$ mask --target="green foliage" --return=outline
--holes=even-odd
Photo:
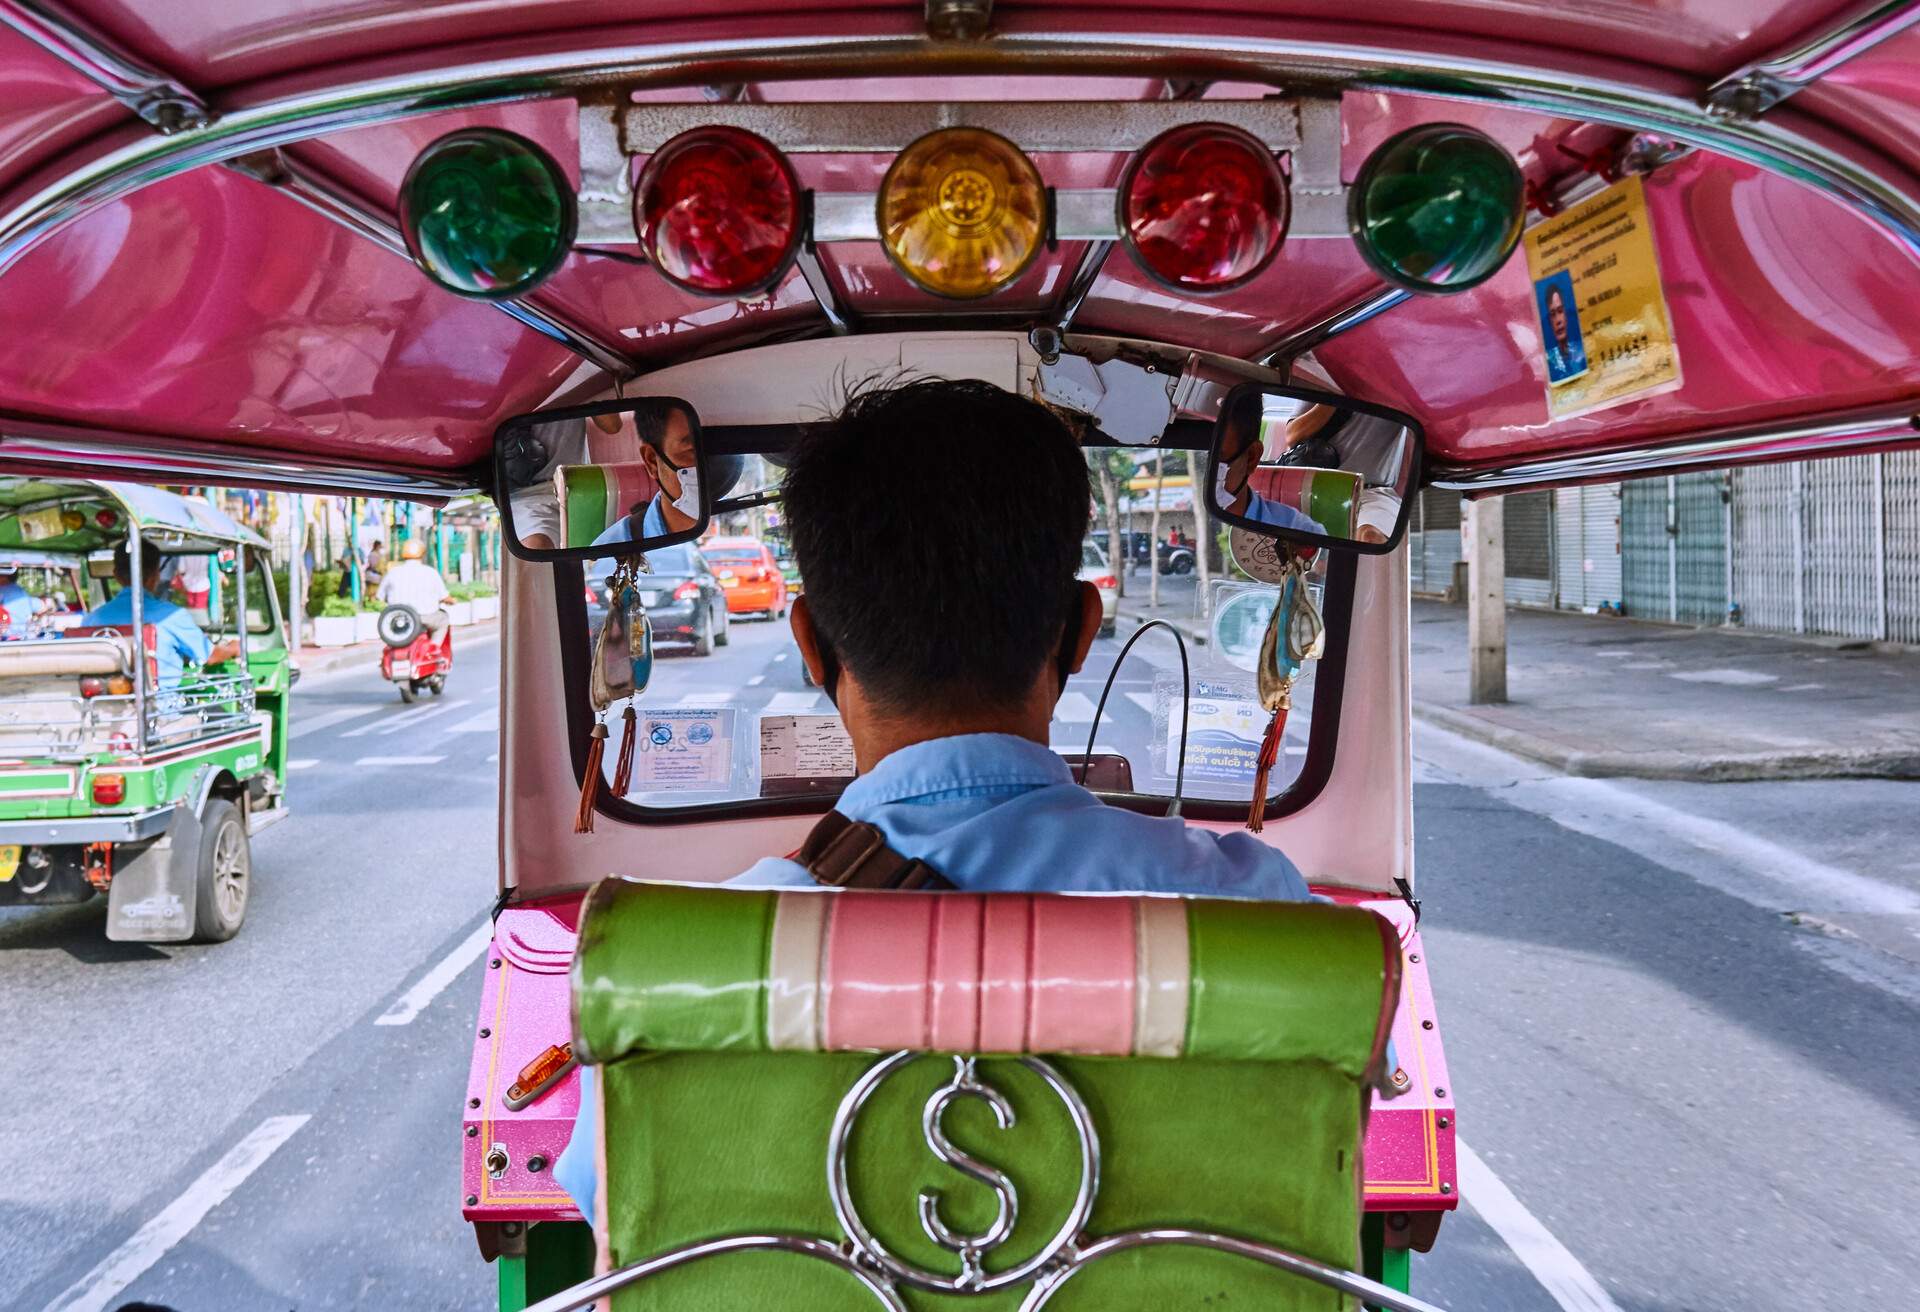
[[[307,612],[309,616],[318,616],[329,613],[325,608],[331,602],[338,601],[343,571],[338,568],[316,569],[307,583]],[[350,606],[347,613],[352,613]]]
[[[316,618],[351,618],[359,612],[349,597],[330,596],[323,599],[317,609],[309,609]]]
[[[457,601],[470,601],[478,598],[496,596],[497,589],[482,581],[463,582],[449,585],[449,594]]]

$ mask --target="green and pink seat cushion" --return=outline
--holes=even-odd
[[[573,970],[574,1051],[599,1066],[599,1233],[603,1272],[729,1237],[783,1240],[693,1262],[677,1255],[612,1296],[612,1307],[837,1309],[867,1305],[921,1308],[1236,1306],[1333,1309],[1352,1306],[1352,1295],[1284,1272],[1232,1245],[1268,1246],[1347,1273],[1358,1269],[1362,1139],[1369,1083],[1379,1078],[1402,958],[1391,925],[1369,911],[1328,905],[1137,897],[747,891],[607,880],[587,898]]]
[[[563,544],[568,548],[592,545],[614,523],[651,500],[659,487],[642,461],[562,466],[553,474],[560,511]]]
[[[1279,502],[1303,513],[1320,525],[1328,535],[1349,540],[1355,536],[1359,504],[1366,485],[1360,474],[1346,471],[1284,466],[1266,466],[1255,469],[1248,482],[1252,491],[1270,500]]]

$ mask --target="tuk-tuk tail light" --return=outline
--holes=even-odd
[[[1203,293],[1223,292],[1244,285],[1268,266],[1284,242],[1291,217],[1289,186],[1272,151],[1249,132],[1226,124],[1200,123],[1176,127],[1154,138],[1131,158],[1116,193],[1117,225],[1131,256],[1150,276],[1178,290]]]
[[[634,191],[634,223],[646,258],[666,280],[686,290],[709,296],[744,297],[766,291],[781,279],[798,249],[804,210],[803,192],[789,161],[775,146],[754,134],[731,126],[694,128],[667,141],[650,157]]]
[[[972,126],[936,129],[911,143],[890,164],[877,197],[876,219],[886,254],[900,272],[925,291],[962,300],[985,296],[1009,284],[1025,271],[1049,235],[1051,199],[1037,167],[1016,145],[993,132]]]
[[[94,803],[105,806],[119,805],[126,799],[125,775],[114,773],[94,774],[91,779],[91,793]]]

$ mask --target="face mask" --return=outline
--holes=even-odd
[[[1228,491],[1228,478],[1230,471],[1229,463],[1223,461],[1216,464],[1213,495],[1215,505],[1221,507],[1229,506],[1235,498]]]
[[[696,468],[689,468],[675,471],[681,486],[681,494],[671,501],[672,506],[687,518],[698,520],[701,508],[698,472]]]

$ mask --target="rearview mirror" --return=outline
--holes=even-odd
[[[1235,387],[1224,400],[1214,433],[1206,485],[1209,508],[1217,519],[1279,541],[1372,554],[1391,552],[1405,531],[1423,438],[1417,421],[1400,412],[1311,389],[1252,383]]]
[[[698,415],[688,403],[675,398],[649,398],[552,409],[509,419],[495,433],[495,493],[509,550],[525,560],[544,562],[629,556],[698,537],[707,529],[713,497]]]

